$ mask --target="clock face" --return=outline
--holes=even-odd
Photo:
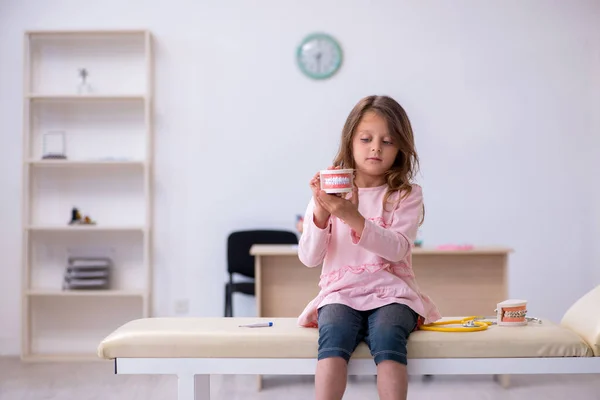
[[[325,79],[330,77],[338,71],[342,62],[342,51],[340,46],[334,38],[327,34],[317,33],[309,36],[304,39],[299,46],[297,52],[297,62],[302,72],[309,77],[315,79]]]

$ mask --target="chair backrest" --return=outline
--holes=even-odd
[[[227,266],[229,274],[237,273],[250,278],[254,278],[254,256],[250,255],[250,248],[255,244],[298,244],[298,240],[297,236],[294,232],[282,230],[247,230],[245,231],[237,231],[233,232],[228,236],[227,245]]]

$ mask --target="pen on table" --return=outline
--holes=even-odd
[[[252,328],[257,327],[269,327],[273,326],[273,322],[263,322],[261,323],[255,323],[251,324],[239,325],[239,327],[248,327]]]

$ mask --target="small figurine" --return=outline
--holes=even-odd
[[[88,75],[88,73],[86,68],[80,68],[79,71],[79,75],[81,79],[81,83],[84,84],[86,84],[86,79]]]
[[[94,221],[87,215],[82,218],[81,214],[77,208],[73,208],[72,211],[72,215],[71,220],[68,225],[94,225],[97,223]]]
[[[88,69],[84,68],[80,68],[78,71],[80,79],[80,82],[77,88],[79,94],[87,94],[91,92],[91,87],[87,79],[89,75]]]
[[[77,224],[80,223],[81,219],[81,215],[78,209],[77,208],[73,208],[72,211],[71,222],[70,220],[69,225]]]

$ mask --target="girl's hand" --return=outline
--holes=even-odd
[[[317,195],[316,200],[320,207],[324,209],[328,213],[346,222],[346,219],[351,218],[358,213],[358,203],[357,194],[355,193],[356,189],[353,188],[352,196],[350,199],[334,194],[329,194],[322,190],[321,189]]]
[[[335,195],[328,194],[324,191],[320,190],[316,198],[317,203],[330,214],[335,216],[343,221],[356,231],[359,236],[361,235],[364,227],[364,218],[358,210],[359,199],[357,186],[354,184],[351,199]]]
[[[324,229],[327,225],[330,214],[326,209],[322,207],[318,200],[319,192],[321,191],[320,172],[317,172],[311,180],[309,184],[315,200],[315,203],[313,211],[313,216],[314,222],[319,228]],[[335,169],[331,165],[328,169]]]

